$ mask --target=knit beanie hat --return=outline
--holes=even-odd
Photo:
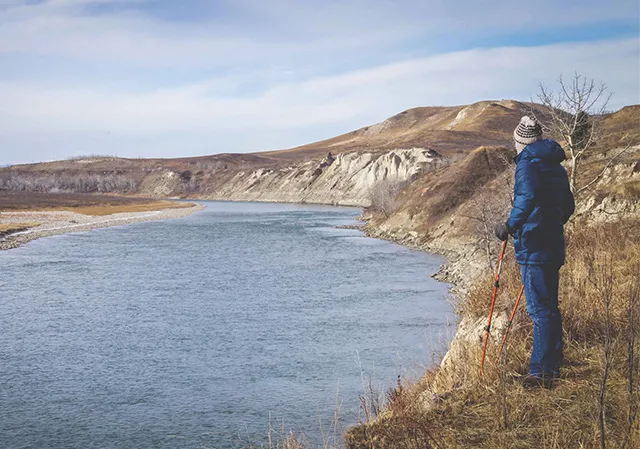
[[[514,139],[517,152],[519,153],[528,145],[533,143],[542,138],[542,127],[536,120],[527,116],[523,116],[520,121],[514,132]]]

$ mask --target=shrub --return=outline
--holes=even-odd
[[[370,203],[372,209],[383,214],[387,218],[397,210],[399,205],[398,196],[407,185],[408,181],[393,181],[386,179],[379,182],[372,187],[370,191]]]

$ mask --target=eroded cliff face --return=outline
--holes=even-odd
[[[339,205],[365,207],[369,206],[371,201],[371,190],[380,182],[402,182],[411,180],[416,176],[446,164],[447,160],[433,150],[422,148],[412,148],[381,152],[344,153],[334,156],[330,154],[320,161],[309,161],[280,168],[262,168],[221,173],[213,173],[210,179],[197,180],[195,193],[198,198],[225,200],[330,204]],[[165,184],[175,191],[177,177],[164,174]]]
[[[16,166],[0,171],[0,190],[72,193],[101,193],[163,198],[180,198],[243,201],[310,203],[366,207],[370,205],[372,189],[380,183],[403,183],[449,163],[448,159],[434,150],[418,147],[388,150],[355,151],[302,160],[285,163],[266,159],[242,161],[238,155],[230,162],[191,160],[155,160],[141,161],[101,157],[28,166]]]
[[[640,160],[635,159],[629,162],[616,164],[606,168],[595,185],[597,188],[582,194],[583,198],[576,205],[575,215],[580,218],[592,222],[613,222],[621,219],[640,215],[640,203],[638,199],[640,195]],[[640,155],[640,146],[636,146],[629,149],[630,154]]]
[[[512,148],[486,147],[473,151],[464,159],[454,163],[444,169],[418,178],[402,192],[395,212],[388,218],[375,213],[369,216],[368,231],[370,235],[446,256],[448,262],[438,275],[440,279],[453,283],[457,294],[464,297],[473,283],[483,274],[492,270],[499,246],[493,232],[495,225],[505,220],[511,208],[514,168],[511,162]],[[599,159],[588,161],[581,185],[593,184],[587,189],[580,191],[576,197],[576,210],[568,227],[590,223],[612,222],[624,219],[636,219],[640,213],[640,160],[640,146],[633,146],[626,151],[627,160],[620,160],[602,170],[606,162]],[[510,259],[514,257],[511,245],[507,254]],[[619,154],[622,149],[612,149],[611,154]]]

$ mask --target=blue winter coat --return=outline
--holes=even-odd
[[[574,211],[574,199],[569,187],[568,176],[561,163],[565,158],[565,153],[558,143],[550,139],[538,141],[525,147],[523,151],[514,158],[516,164],[513,207],[506,225],[513,235],[517,262],[521,265],[525,264],[540,265],[544,264],[563,265],[565,258],[563,227]]]

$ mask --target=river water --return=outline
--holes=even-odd
[[[416,378],[443,351],[452,335],[455,321],[447,296],[447,286],[431,279],[443,259],[334,226],[354,223],[359,210],[350,208],[246,203],[204,202],[208,208],[188,218],[116,227],[37,240],[21,248],[0,253],[0,448],[236,448],[263,441],[269,427],[293,429],[319,443],[320,418],[326,426],[339,403],[342,428],[357,421],[363,379],[382,392],[395,384],[397,377]]]

